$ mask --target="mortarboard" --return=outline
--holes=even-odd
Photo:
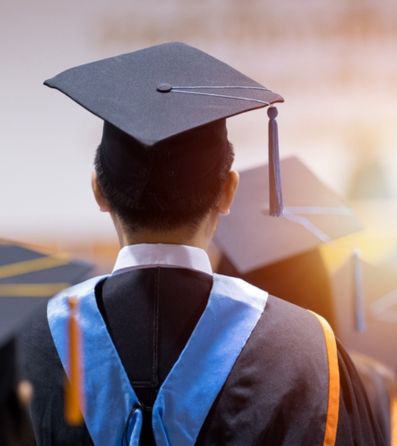
[[[166,43],[130,53],[101,60],[69,69],[46,81],[45,85],[57,89],[91,112],[105,121],[99,153],[105,170],[122,189],[132,186],[137,198],[141,189],[151,188],[155,193],[162,194],[164,181],[168,189],[173,187],[174,171],[178,171],[178,182],[174,188],[195,187],[200,180],[205,184],[223,152],[227,141],[225,118],[283,101],[283,98],[226,64],[202,51],[182,43]],[[162,172],[152,172],[152,159],[160,155]],[[272,141],[276,141],[275,110],[271,114]]]
[[[395,350],[395,340],[397,336],[397,271],[393,254],[397,249],[397,243],[393,218],[384,219],[384,215],[393,216],[397,209],[395,201],[389,200],[383,202],[376,201],[353,203],[354,208],[365,226],[364,231],[343,238],[321,247],[322,256],[330,276],[336,316],[336,332],[346,347],[374,357],[395,369],[397,365]]]
[[[284,205],[283,215],[276,219],[269,215],[268,186],[268,168],[264,165],[240,172],[240,182],[231,213],[226,219],[221,218],[214,242],[226,255],[240,273],[246,273],[314,248],[319,245],[355,231],[361,228],[352,210],[333,192],[326,186],[297,158],[291,157],[281,161],[282,184]]]
[[[0,246],[0,344],[13,337],[17,330],[21,328],[24,322],[36,308],[46,303],[48,299],[61,290],[81,280],[91,269],[91,265],[84,262],[72,261],[68,255],[54,255],[46,254],[19,244],[2,240]]]
[[[397,364],[396,350],[397,328],[397,278],[396,269],[386,265],[373,265],[358,257],[357,253],[346,258],[345,262],[332,274],[332,286],[335,302],[337,330],[338,335],[346,347],[374,357],[396,370]],[[359,262],[360,274],[357,278],[357,262]]]
[[[15,338],[31,314],[39,307],[45,304],[49,298],[62,289],[82,279],[89,271],[91,267],[88,263],[72,261],[67,255],[49,255],[16,243],[0,240],[0,404],[6,412],[9,404],[14,404],[10,410],[10,422],[15,424],[15,428],[10,424],[6,432],[1,433],[0,438],[6,441],[2,435],[18,435],[18,444],[33,444],[33,440],[25,412],[20,408],[16,398],[16,389],[18,378]]]
[[[45,85],[57,89],[97,116],[140,142],[148,148],[161,141],[201,126],[248,111],[283,101],[282,97],[269,90],[228,65],[202,51],[182,43],[166,43],[126,54],[97,61],[69,69],[46,81]]]
[[[268,168],[264,165],[240,172],[240,183],[230,215],[226,218],[221,218],[215,237],[215,244],[222,254],[217,268],[219,272],[239,276],[277,296],[321,314],[334,326],[334,310],[333,299],[328,272],[318,249],[319,245],[357,230],[360,228],[352,210],[333,192],[326,186],[297,158],[291,157],[281,161],[283,200],[283,213],[278,219],[269,215]]]

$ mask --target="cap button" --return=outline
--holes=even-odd
[[[278,115],[278,111],[276,107],[274,106],[270,106],[267,111],[268,117],[272,120],[276,119],[277,115]]]
[[[157,91],[163,93],[167,93],[171,91],[173,86],[168,83],[159,83],[157,87]]]

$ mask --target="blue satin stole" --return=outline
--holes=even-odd
[[[252,331],[255,327],[266,305],[267,293],[239,279],[213,274],[213,284],[207,305],[189,340],[159,390],[152,412],[152,427],[157,446],[190,446],[194,444],[209,411]],[[64,368],[67,373],[67,324],[69,312],[67,302],[67,296],[76,296],[80,302],[78,318],[82,335],[82,361],[85,405],[84,412],[85,423],[95,445],[102,446],[123,445],[138,446],[142,424],[142,414],[138,400],[116,350],[97,305],[95,295],[95,285],[107,276],[94,278],[64,291],[49,301],[47,312],[49,325],[54,342]]]

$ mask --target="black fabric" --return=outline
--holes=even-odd
[[[319,416],[327,402],[316,398],[325,391],[321,388],[326,378],[324,369],[318,370],[325,361],[321,329],[316,318],[308,312],[274,297],[270,297],[264,312],[209,413],[196,444],[201,445],[314,445],[321,444],[321,426],[325,416]],[[207,300],[211,283],[211,277],[201,273],[178,269],[161,268],[130,271],[107,280],[101,290],[97,288],[97,299],[128,374],[141,400],[150,406],[161,383],[186,342]],[[40,445],[88,445],[92,442],[85,427],[77,429],[68,427],[63,420],[63,387],[64,373],[53,344],[45,314],[41,313],[33,320],[29,332],[25,331],[21,344],[25,374],[34,382],[36,394],[32,407],[32,415]],[[347,355],[339,345],[338,355],[341,375],[341,402],[337,446],[362,445],[368,446],[385,444],[375,423],[360,381]],[[145,414],[144,446],[152,444],[147,428],[149,417]]]
[[[31,381],[34,388],[34,395],[30,408],[30,412],[36,441],[38,446],[80,446],[93,445],[85,426],[79,427],[71,427],[64,421],[64,385],[66,377],[50,333],[47,318],[46,307],[40,307],[25,327],[19,338],[19,361],[22,377]]]
[[[127,373],[134,387],[157,387],[164,380],[186,343],[206,306],[212,283],[212,276],[185,269],[172,268],[172,274],[167,268],[135,269],[131,272],[113,276],[106,280],[97,296],[103,315]],[[145,405],[151,406],[155,400],[143,398],[141,402]],[[179,282],[177,289],[172,285],[175,281]]]
[[[0,347],[0,405],[4,403],[8,399],[9,395],[16,387],[17,381],[16,366],[15,339],[11,339]]]
[[[394,370],[387,367],[382,363],[371,357],[357,352],[349,352],[350,357],[360,377],[375,417],[385,437],[385,444],[389,445],[392,442],[393,416],[391,409],[393,403],[393,399],[396,392],[396,379]]]
[[[228,146],[226,120],[219,120],[159,142],[152,146],[150,151],[140,142],[107,122],[104,123],[102,139],[99,147],[101,160],[104,171],[114,186],[121,190],[127,189],[129,197],[137,202],[143,191],[157,194],[160,198],[165,194],[177,193],[177,191],[196,188],[207,183],[224,158]],[[164,184],[168,184],[165,191]]]
[[[383,433],[374,416],[373,408],[370,408],[367,395],[366,394],[362,382],[354,365],[349,356],[338,341],[338,348],[339,354],[338,358],[339,362],[341,386],[344,391],[341,397],[341,401],[338,431],[337,440],[337,444],[349,444],[367,445],[369,446],[379,444],[387,445]],[[367,427],[372,425],[377,427],[377,436]],[[360,416],[352,416],[352,414],[360,414]]]
[[[33,433],[29,417],[21,403],[18,396],[17,389],[19,379],[17,369],[16,345],[15,339],[11,339],[5,344],[0,347],[0,445],[5,446],[30,446],[34,444],[34,440]]]
[[[96,293],[98,302],[112,338],[128,376],[140,402],[146,410],[143,411],[143,423],[141,445],[154,444],[151,426],[151,412],[158,390],[186,343],[206,306],[212,283],[212,276],[185,269],[172,269],[171,275],[169,269],[157,268],[136,270],[110,277]]]
[[[69,69],[45,81],[45,85],[60,91],[97,116],[149,147],[163,140],[209,123],[268,105],[275,102],[282,102],[283,98],[224,63],[200,50],[179,42],[171,42],[86,64]],[[168,83],[170,88],[164,89],[158,87]]]
[[[336,326],[334,298],[331,287],[329,275],[319,248],[316,248],[297,255],[292,256],[248,272],[244,273],[240,273],[230,259],[222,255],[218,267],[218,271],[223,274],[239,277],[276,296],[301,307],[309,309],[323,316],[337,333]]]
[[[266,445],[279,446],[302,445],[322,445],[322,436],[319,429],[324,420],[318,417],[322,402],[315,398],[322,395],[320,386],[324,378],[323,371],[312,369],[315,364],[321,363],[321,359],[313,357],[321,346],[321,330],[315,317],[302,309],[274,297],[270,297],[265,311],[237,363],[212,408],[200,434],[197,444],[208,445]],[[365,446],[384,445],[384,439],[374,419],[359,377],[343,347],[338,343],[338,356],[341,383],[340,410],[336,446]]]

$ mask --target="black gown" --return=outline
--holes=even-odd
[[[323,430],[319,428],[318,404],[323,404],[323,374],[317,372],[318,352],[323,348],[321,336],[313,336],[313,332],[318,333],[318,323],[313,315],[305,310],[270,295],[266,308],[214,403],[197,438],[196,445],[322,445]],[[97,285],[96,292],[97,302],[131,383],[144,409],[144,422],[140,444],[147,446],[154,444],[150,424],[151,409],[158,390],[189,338],[207,303],[212,284],[212,277],[204,273],[180,268],[153,268],[133,270],[112,276]],[[92,441],[85,426],[77,428],[68,426],[63,419],[63,392],[65,375],[50,333],[45,310],[41,310],[33,319],[20,338],[20,350],[23,375],[32,381],[35,391],[31,412],[36,437],[39,445],[91,445]],[[338,344],[338,354],[341,387],[339,417],[336,446],[360,445],[372,446],[385,444],[370,408],[359,377],[343,347]]]

